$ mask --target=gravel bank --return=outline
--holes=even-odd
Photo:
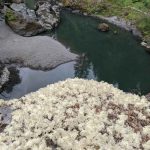
[[[140,96],[125,93],[115,88],[111,85],[103,82],[98,82],[91,80],[90,81],[79,79],[70,79],[65,81],[50,85],[34,93],[29,94],[22,98],[6,102],[2,100],[0,102],[0,107],[11,108],[12,112],[12,119],[9,125],[2,126],[0,137],[0,144],[1,150],[9,149],[14,150],[20,149],[27,150],[31,149],[42,150],[55,150],[53,149],[62,150],[82,150],[86,149],[91,150],[106,150],[110,149],[121,150],[119,149],[128,150],[136,149],[140,150],[149,150],[150,146],[150,104],[145,97],[138,97]]]
[[[71,61],[76,59],[76,55],[70,52],[61,44],[55,40],[50,37],[46,36],[25,37],[20,36],[16,34],[2,21],[0,21],[0,62],[5,63],[16,63],[25,66],[38,69],[50,69],[55,67],[63,63]]]

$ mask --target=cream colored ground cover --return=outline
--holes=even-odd
[[[51,85],[50,85],[34,93],[28,95],[17,100],[7,101],[9,102],[0,101],[0,107],[6,105],[12,107],[12,118],[11,122],[0,134],[0,150],[50,150],[54,149],[61,150],[120,150],[150,150],[150,103],[143,97],[138,97],[140,96],[125,93],[115,88],[111,85],[103,82],[98,82],[91,80],[90,81],[79,79],[71,79]]]

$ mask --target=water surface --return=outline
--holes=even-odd
[[[82,73],[77,75],[80,77],[85,77],[86,79],[86,74],[84,74],[92,64],[92,69],[93,73],[98,81],[104,80],[105,81],[117,85],[121,89],[127,92],[133,91],[137,91],[143,94],[150,92],[150,55],[146,52],[144,48],[140,46],[139,41],[136,40],[131,33],[120,29],[112,25],[111,25],[111,29],[109,33],[98,32],[97,27],[98,23],[103,22],[93,18],[80,16],[67,13],[63,13],[62,22],[59,28],[55,32],[55,38],[61,42],[67,47],[70,47],[71,51],[79,54],[83,54],[87,57],[80,57],[77,63],[79,63],[81,67]],[[117,35],[113,33],[117,31]]]

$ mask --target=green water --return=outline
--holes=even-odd
[[[71,51],[82,55],[77,61],[75,68],[75,76],[86,78],[88,78],[88,73],[92,70],[96,80],[100,81],[103,80],[107,82],[111,83],[123,90],[129,92],[137,92],[143,94],[150,92],[150,56],[145,50],[145,49],[140,46],[139,41],[136,41],[134,37],[130,33],[111,25],[110,24],[111,28],[110,32],[105,33],[97,31],[97,25],[102,21],[88,17],[85,17],[64,12],[63,11],[61,20],[62,20],[61,24],[57,30],[53,33],[55,38],[62,43],[71,50]],[[114,34],[114,30],[118,32],[118,34]]]

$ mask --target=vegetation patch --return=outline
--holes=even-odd
[[[146,36],[149,36],[150,34],[150,17],[143,17],[145,18],[141,18],[141,19],[137,21],[137,26],[142,32],[143,30],[143,34]]]
[[[13,21],[17,20],[17,18],[15,14],[15,12],[10,9],[7,9],[5,15],[6,22],[7,21]]]

